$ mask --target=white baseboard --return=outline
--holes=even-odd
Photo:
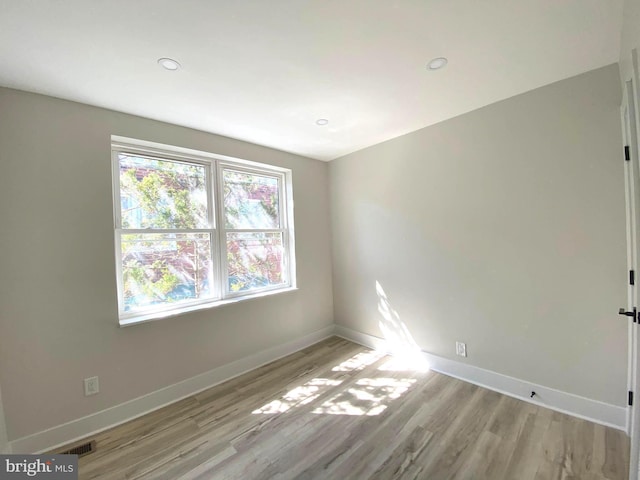
[[[307,347],[333,335],[335,327],[332,325],[297,339],[256,353],[175,384],[107,409],[37,433],[11,441],[9,447],[13,452],[24,453],[40,453],[90,436],[128,421],[197,393],[242,374]]]
[[[626,424],[627,408],[605,403],[522,380],[424,352],[421,352],[431,369],[437,372],[450,376],[541,406],[600,424],[626,431]],[[387,342],[381,338],[353,330],[347,327],[336,325],[335,334],[346,339],[374,349],[388,351]],[[531,399],[529,395],[532,390],[537,394]]]
[[[309,346],[335,334],[370,348],[387,351],[388,345],[384,339],[350,329],[346,327],[332,325],[287,343],[264,350],[175,384],[107,409],[31,435],[10,441],[3,453],[40,453],[93,435],[175,402]],[[627,409],[543,386],[445,358],[422,352],[432,370],[544,407],[618,429],[625,430]],[[528,395],[533,389],[537,395],[532,399]]]

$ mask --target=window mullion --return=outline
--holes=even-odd
[[[218,264],[219,280],[219,297],[222,299],[226,298],[226,294],[228,282],[227,251],[224,207],[224,187],[221,162],[217,161],[215,163],[217,179],[216,184],[217,189],[216,196],[216,200],[218,219],[217,228],[218,226],[218,245],[217,252],[219,260]]]

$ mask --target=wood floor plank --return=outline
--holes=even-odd
[[[622,432],[542,408],[435,372],[424,372],[336,336],[144,416],[94,436],[97,451],[79,460],[80,479],[108,480],[240,479],[245,480],[367,479],[490,480],[622,480],[627,478],[629,447],[628,437]]]
[[[608,427],[605,431],[605,462],[602,468],[602,472],[606,479],[628,478],[629,452],[629,442],[628,437],[618,434],[620,433]]]
[[[340,464],[335,465],[327,471],[327,476],[322,478],[365,478],[374,477],[376,471],[386,463],[393,461],[392,456],[393,452],[402,441],[418,426],[431,424],[434,419],[443,417],[437,413],[447,411],[447,405],[452,404],[457,393],[457,387],[461,382],[448,382],[446,378],[440,375],[434,374],[435,383],[429,382],[422,390],[418,390],[418,394],[416,399],[419,403],[413,404],[410,399],[406,407],[395,409],[385,413],[388,421],[378,421],[374,429],[358,435],[358,447],[352,450],[349,455],[344,455]],[[425,404],[432,408],[424,408]],[[411,400],[411,391],[408,396]]]
[[[487,427],[486,431],[494,436],[496,444],[480,462],[473,465],[472,469],[479,479],[499,479],[503,478],[517,440],[526,420],[526,412],[531,411],[521,401],[508,397],[502,396]]]
[[[544,457],[542,446],[543,435],[551,423],[551,411],[539,408],[536,413],[528,413],[523,427],[515,444],[504,476],[505,480],[525,480],[534,479],[539,467],[540,462]]]
[[[487,430],[481,433],[466,460],[456,473],[451,477],[455,480],[490,480],[494,478],[500,478],[491,473],[487,472],[487,460],[497,456],[499,454],[502,443],[501,437]]]
[[[403,478],[415,463],[416,459],[429,447],[430,443],[433,439],[433,433],[429,431],[423,426],[418,426],[405,437],[388,458],[372,475],[373,478],[398,479]]]
[[[340,478],[345,475],[358,475],[362,477],[367,472],[372,476],[377,469],[383,468],[385,462],[391,461],[392,453],[409,433],[425,423],[425,413],[430,410],[423,408],[426,404],[434,405],[436,401],[444,402],[449,400],[443,394],[447,383],[440,381],[443,377],[433,374],[426,376],[424,385],[410,389],[402,399],[403,408],[385,410],[379,418],[371,417],[356,423],[349,431],[349,436],[341,442],[335,442],[333,450],[325,455],[318,457],[308,470],[302,473],[305,478]],[[451,396],[455,394],[454,388],[450,388]],[[430,395],[425,395],[428,390]]]
[[[439,448],[435,448],[416,460],[421,460],[427,465],[424,470],[425,475],[437,478],[445,475],[454,476],[463,466],[468,456],[473,453],[474,444],[478,441],[481,433],[485,431],[501,398],[500,394],[479,387],[459,411],[457,417],[443,433],[440,438]]]

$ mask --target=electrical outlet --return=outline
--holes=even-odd
[[[467,355],[466,348],[466,344],[462,342],[456,342],[456,354],[459,356],[466,357]]]
[[[99,393],[99,380],[97,376],[93,377],[87,378],[84,379],[84,392],[85,396],[90,396]]]

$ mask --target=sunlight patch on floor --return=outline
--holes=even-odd
[[[284,395],[281,399],[275,400],[252,412],[252,414],[274,414],[286,412],[293,407],[299,405],[305,405],[316,399],[321,393],[329,388],[340,385],[342,381],[322,378],[315,378],[301,386],[295,388]]]
[[[385,355],[385,352],[375,351],[366,351],[355,355],[342,363],[332,368],[332,371],[340,371],[344,372],[349,371],[355,371],[364,369],[365,367],[374,363]]]
[[[416,361],[414,357],[410,356],[394,356],[388,358],[388,360],[382,363],[378,368],[379,371],[384,372],[398,372],[402,371],[409,372],[414,372],[416,373],[429,371],[429,365],[423,360]]]
[[[357,380],[348,387],[340,387],[344,380],[339,380],[324,378],[315,378],[289,391],[280,398],[272,401],[258,409],[254,410],[251,414],[278,414],[286,412],[296,407],[310,404],[324,394],[326,398],[331,390],[337,391],[331,398],[315,408],[311,413],[318,414],[345,415],[362,415],[373,416],[378,415],[385,410],[390,402],[399,398],[416,382],[416,378],[388,378],[387,376],[376,378],[376,376]],[[332,372],[341,372],[360,371],[384,357],[386,353],[378,351],[365,351],[355,355],[332,368]],[[389,357],[382,365],[373,372],[396,371],[406,372],[403,376],[416,369],[415,361],[402,357]],[[342,377],[349,374],[341,374]]]
[[[416,381],[415,379],[371,378],[359,379],[354,386],[342,392],[328,400],[311,412],[317,414],[346,415],[363,415],[372,416],[379,415],[388,407],[388,403],[401,397]]]

